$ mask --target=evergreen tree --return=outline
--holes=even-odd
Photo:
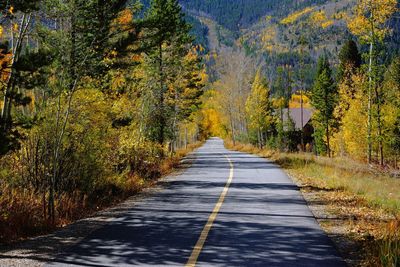
[[[168,132],[168,118],[172,111],[166,103],[166,95],[168,91],[168,79],[173,79],[176,65],[176,58],[183,55],[187,52],[185,45],[190,44],[192,40],[189,34],[190,26],[185,22],[183,13],[177,0],[152,0],[147,14],[146,21],[145,46],[154,48],[149,54],[154,61],[155,73],[157,77],[157,86],[154,93],[155,98],[154,109],[151,120],[153,124],[150,133],[151,138],[156,141],[161,145],[165,143]]]
[[[3,93],[3,98],[0,117],[0,155],[5,153],[10,149],[18,147],[18,141],[21,137],[19,132],[15,129],[12,114],[13,108],[17,106],[26,105],[30,102],[30,99],[24,96],[18,88],[18,84],[21,80],[21,73],[25,64],[20,64],[24,55],[24,51],[27,45],[26,39],[28,31],[33,26],[33,13],[38,10],[40,1],[36,0],[32,1],[24,0],[12,1],[3,1],[0,5],[0,9],[4,15],[3,19],[7,21],[11,28],[12,33],[11,38],[11,44],[7,41],[0,44],[0,58],[8,57],[8,60],[3,61],[0,75],[2,82],[0,88]],[[31,66],[31,68],[36,66]]]
[[[339,53],[339,57],[340,63],[339,63],[337,79],[338,83],[339,91],[339,95],[340,101],[335,112],[338,119],[339,120],[343,118],[345,113],[350,107],[349,101],[353,99],[356,93],[357,88],[354,87],[353,76],[358,72],[362,62],[361,56],[358,50],[357,45],[353,40],[348,40],[341,49]]]
[[[346,41],[346,42],[341,49],[339,53],[339,59],[340,63],[339,65],[337,79],[339,82],[347,78],[357,69],[361,66],[362,60],[361,55],[359,52],[357,45],[352,39]]]
[[[327,58],[323,56],[319,58],[317,72],[316,80],[313,88],[311,100],[313,106],[316,110],[315,118],[315,126],[317,135],[314,135],[316,139],[320,139],[322,130],[323,128],[327,154],[330,158],[331,155],[330,142],[331,133],[333,129],[334,125],[334,110],[337,104],[338,93],[332,77],[332,72]],[[316,140],[317,144],[320,140]]]
[[[397,160],[400,156],[400,57],[394,59],[390,66],[388,68],[385,74],[384,85],[384,91],[385,105],[383,117],[390,118],[385,126],[385,131],[387,134],[385,140],[389,148],[395,156],[395,161],[397,165]]]

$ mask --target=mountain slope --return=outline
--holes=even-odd
[[[266,15],[285,16],[292,11],[312,5],[325,3],[330,0],[299,0],[295,1],[291,0],[180,0],[181,4],[187,9],[193,11],[197,11],[199,14],[206,15],[213,19],[222,26],[232,31],[239,31],[240,29],[247,28],[258,21],[261,18]]]
[[[349,32],[347,25],[347,21],[352,15],[357,0],[337,0],[333,1],[317,0],[291,1],[261,0],[180,0],[185,12],[197,18],[205,17],[216,22],[202,26],[214,27],[213,31],[217,33],[218,43],[225,45],[244,49],[248,55],[256,56],[266,62],[265,71],[270,81],[276,80],[278,75],[278,68],[289,66],[292,70],[286,70],[286,75],[292,75],[293,83],[295,88],[303,87],[308,88],[312,86],[317,58],[324,53],[329,57],[333,66],[338,63],[338,52],[345,41],[350,38],[358,39]],[[388,37],[384,44],[387,52],[381,57],[383,61],[388,61],[395,55],[400,53],[400,19],[393,19],[389,24],[393,32]],[[360,49],[364,51],[368,47],[360,45]]]

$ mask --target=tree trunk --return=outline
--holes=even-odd
[[[375,39],[374,30],[374,26],[373,21],[374,15],[373,10],[371,10],[370,19],[370,27],[371,27],[370,31],[370,35],[371,41],[370,39],[369,58],[369,63],[368,74],[369,78],[368,93],[368,135],[367,139],[368,143],[368,162],[372,164],[372,100],[373,78],[373,65],[374,43]]]
[[[330,140],[329,125],[327,121],[326,129],[327,145],[327,152],[329,159],[331,156],[330,144]]]
[[[236,145],[235,132],[235,128],[234,123],[232,117],[231,120],[231,131],[233,144],[234,146]]]
[[[303,153],[304,150],[304,126],[303,128],[304,122],[304,112],[303,95],[303,90],[301,90],[301,95],[300,93],[301,97],[300,101],[301,107],[301,149]]]
[[[377,119],[378,137],[379,151],[380,165],[383,166],[384,164],[384,153],[383,144],[382,127],[381,108],[381,99],[378,88],[376,86],[375,88],[375,93],[377,101]]]
[[[160,83],[159,104],[159,121],[160,125],[159,134],[159,139],[158,141],[160,145],[163,145],[165,141],[164,133],[165,131],[164,107],[164,91],[163,70],[163,60],[162,43],[160,43],[159,46],[159,73],[160,79],[159,83]]]
[[[369,66],[368,73],[369,77],[368,96],[368,127],[368,135],[367,139],[368,143],[368,163],[372,163],[372,92],[373,80],[372,75],[373,55],[373,43],[372,39],[370,44],[369,59]]]
[[[185,127],[185,149],[189,148],[188,147],[188,130],[186,125]]]
[[[6,84],[6,88],[4,93],[3,104],[0,123],[0,128],[3,132],[3,133],[7,134],[11,127],[11,117],[12,101],[14,93],[15,83],[15,77],[17,73],[16,67],[22,48],[23,40],[27,30],[30,24],[31,18],[31,14],[23,14],[19,28],[17,39],[12,38],[12,56],[10,64],[10,74],[7,80]]]

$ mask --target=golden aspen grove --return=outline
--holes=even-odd
[[[176,173],[195,167],[197,158],[204,160],[203,148],[212,140],[223,139],[225,149],[240,155],[251,154],[268,160],[281,168],[305,200],[323,233],[327,234],[347,266],[400,267],[400,2],[396,0],[214,0],[0,0],[0,265],[9,266],[1,261],[2,249],[30,238],[50,234],[146,192]],[[196,266],[190,260],[203,245],[215,219],[218,205],[211,214],[186,266]],[[213,161],[226,157],[230,166],[230,180],[234,180],[235,169],[242,166],[217,149]],[[206,193],[208,187],[190,179],[189,185],[195,184]],[[223,191],[219,201],[230,195]],[[183,196],[179,201],[193,203]],[[182,192],[171,190],[171,197]],[[151,225],[153,218],[141,223]],[[246,169],[258,170],[259,164]],[[206,164],[198,173],[208,170]],[[160,266],[172,264],[165,260]],[[241,266],[248,266],[243,262],[235,262]]]

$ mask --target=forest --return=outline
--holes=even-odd
[[[225,147],[265,155],[290,170],[299,167],[303,176],[312,176],[315,183],[329,184],[328,190],[342,190],[362,197],[370,206],[381,208],[398,222],[400,202],[398,177],[400,172],[400,91],[399,0],[328,1],[324,0],[291,1],[263,0],[158,0],[142,1],[116,0],[7,0],[0,4],[0,241],[8,242],[49,232],[121,201],[156,183],[159,178],[171,172],[184,156],[210,137],[217,136],[225,140]],[[400,252],[390,244],[386,247],[390,255]],[[396,262],[398,256],[380,261]]]
[[[220,123],[219,131],[234,141],[254,143],[260,147],[268,146],[274,149],[294,151],[313,151],[316,155],[337,156],[347,156],[372,163],[397,168],[400,149],[398,98],[399,100],[399,57],[398,50],[390,50],[388,46],[397,30],[391,29],[392,21],[397,17],[398,1],[378,1],[371,6],[363,2],[354,7],[354,14],[348,18],[347,26],[349,34],[338,49],[327,46],[317,50],[312,45],[315,37],[309,35],[309,27],[325,29],[334,26],[329,20],[324,10],[315,12],[306,17],[313,9],[300,10],[283,18],[280,23],[287,27],[303,21],[302,35],[298,36],[298,44],[292,47],[289,52],[273,50],[269,53],[255,49],[251,54],[246,43],[239,41],[235,47],[223,47],[216,51],[216,63],[214,67],[218,77],[212,86],[215,90],[206,94],[215,94],[210,98],[211,105],[219,107],[214,111],[219,113]],[[304,133],[305,123],[299,128],[284,113],[295,109],[308,110],[312,111],[312,133]],[[368,15],[371,9],[376,10],[377,15],[371,19]]]
[[[136,192],[172,168],[179,160],[179,149],[183,150],[201,138],[202,132],[197,126],[201,98],[207,77],[200,55],[204,49],[199,45],[194,44],[194,37],[190,33],[191,26],[186,22],[179,3],[172,0],[154,0],[144,12],[141,4],[122,0],[104,1],[88,1],[84,0],[50,1],[2,1],[0,5],[1,14],[0,41],[1,80],[0,185],[0,240],[9,240],[39,233],[51,227],[62,225]]]
[[[232,31],[239,31],[240,29],[247,28],[256,22],[262,17],[269,14],[274,14],[274,16],[282,16],[289,14],[291,10],[296,10],[310,5],[311,4],[321,4],[328,1],[326,0],[317,0],[295,1],[285,0],[283,1],[275,0],[216,0],[218,1],[208,0],[204,1],[200,0],[182,0],[181,3],[186,9],[203,13],[209,15],[221,25]]]

